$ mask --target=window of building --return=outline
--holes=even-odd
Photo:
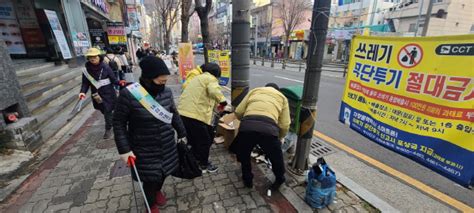
[[[470,32],[473,33],[474,33],[474,24],[472,24],[471,27]]]
[[[415,32],[416,30],[416,23],[413,23],[409,25],[409,29],[408,32]]]

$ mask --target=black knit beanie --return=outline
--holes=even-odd
[[[280,90],[278,85],[274,83],[268,83],[264,86],[267,87],[271,87],[277,90]]]
[[[146,56],[140,61],[139,65],[142,71],[141,77],[148,79],[153,79],[161,75],[170,75],[169,69],[168,68],[163,60],[157,57],[153,56]]]
[[[215,63],[209,63],[201,65],[201,70],[204,72],[208,72],[217,78],[220,78],[221,76],[221,68]]]

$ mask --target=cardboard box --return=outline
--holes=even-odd
[[[217,135],[220,135],[224,137],[224,145],[227,149],[230,146],[237,134],[240,123],[240,122],[236,117],[234,113],[230,113],[232,114],[227,114],[220,118],[219,123],[217,129]]]

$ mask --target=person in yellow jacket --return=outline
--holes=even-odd
[[[195,156],[203,172],[215,173],[219,169],[208,160],[209,156],[210,148],[212,144],[214,136],[214,131],[212,126],[213,110],[219,104],[219,109],[223,109],[227,104],[226,100],[222,92],[217,79],[220,78],[221,70],[217,64],[213,63],[208,63],[201,66],[203,73],[194,77],[189,81],[181,95],[178,108],[179,113],[181,114],[182,120],[186,129],[188,142],[191,146],[191,151]]]
[[[275,180],[270,189],[277,190],[281,184],[285,182],[284,173],[285,172],[283,154],[281,148],[281,140],[288,132],[291,120],[290,119],[289,107],[287,98],[279,91],[279,86],[273,83],[269,83],[264,87],[255,88],[249,92],[235,110],[236,117],[241,120],[237,137],[231,146],[231,151],[237,154],[237,158],[241,162],[242,174],[242,178],[245,186],[249,188],[253,188],[253,176],[251,166],[250,156],[253,149],[256,145],[260,146],[272,163],[272,169],[275,176]]]
[[[203,73],[202,68],[200,68],[205,65],[202,65],[201,67],[199,66],[194,69],[190,71],[186,74],[186,80],[182,85],[182,89],[184,90],[192,79],[197,76]]]

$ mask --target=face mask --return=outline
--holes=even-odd
[[[162,84],[158,85],[153,83],[151,83],[150,88],[151,91],[150,91],[153,95],[157,95],[157,94],[162,92],[163,90],[164,92],[165,86],[166,85]]]

